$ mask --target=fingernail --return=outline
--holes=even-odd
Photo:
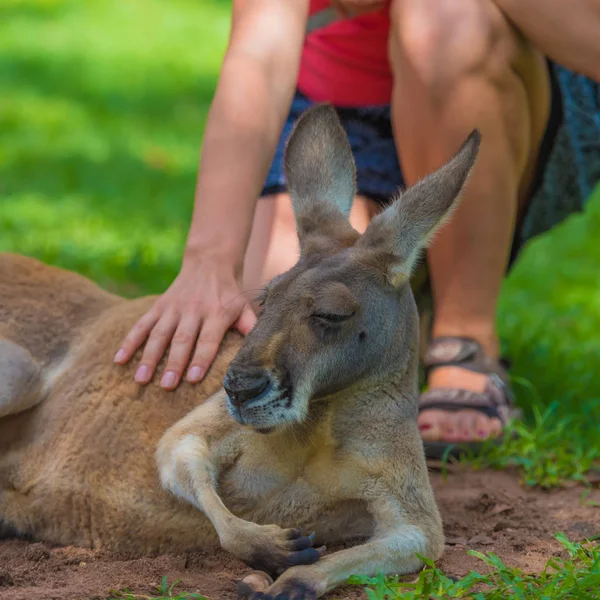
[[[189,369],[187,377],[188,381],[193,382],[197,382],[201,380],[202,376],[202,369],[197,366],[193,366]]]
[[[432,425],[430,424],[420,424],[419,427],[420,431],[426,431],[432,428]]]
[[[161,382],[161,386],[165,388],[171,388],[175,386],[176,385],[177,377],[174,371],[167,371],[163,376]]]
[[[117,363],[119,363],[124,360],[125,356],[125,352],[122,348],[118,350],[114,357],[113,361]]]
[[[480,430],[478,431],[478,435],[481,439],[482,438],[486,437],[486,433],[484,431]]]
[[[313,532],[309,535],[311,536],[308,536],[312,543],[313,541],[314,543],[315,537],[315,532]]]
[[[150,378],[150,371],[148,367],[142,364],[138,369],[135,375],[135,381],[138,383],[147,383]]]

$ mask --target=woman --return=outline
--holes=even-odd
[[[307,19],[330,5],[326,0],[234,0],[231,36],[206,128],[193,218],[180,274],[151,310],[134,326],[114,358],[122,364],[146,341],[135,381],[148,383],[169,343],[171,348],[160,385],[169,390],[178,386],[187,365],[187,381],[200,382],[211,364],[225,331],[233,325],[245,335],[255,322],[250,293],[293,265],[299,252],[294,220],[282,170],[282,151],[294,121],[311,103],[327,101],[337,106],[357,160],[357,195],[350,220],[360,232],[402,185],[410,185],[448,160],[472,129],[479,128],[483,139],[478,161],[457,212],[436,238],[427,255],[434,307],[431,339],[425,354],[428,389],[420,398],[419,426],[431,455],[443,451],[447,443],[479,441],[500,436],[513,402],[500,352],[495,323],[497,301],[505,271],[528,235],[542,232],[581,204],[553,207],[545,178],[564,132],[560,84],[543,55],[511,24],[513,19],[544,51],[546,45],[567,57],[575,68],[597,70],[600,62],[587,62],[585,47],[576,52],[552,22],[571,19],[577,11],[552,1],[556,12],[548,18],[548,2],[473,0],[337,0],[339,20],[305,36]],[[578,44],[596,44],[588,13]],[[530,208],[537,202],[545,219],[537,219]]]

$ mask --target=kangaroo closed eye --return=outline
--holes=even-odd
[[[316,318],[322,319],[327,321],[331,321],[333,323],[339,323],[347,320],[351,318],[355,314],[354,312],[348,313],[333,313],[315,312],[312,316]]]

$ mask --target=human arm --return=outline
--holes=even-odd
[[[226,330],[233,324],[244,334],[253,326],[255,318],[247,298],[241,294],[240,280],[256,202],[275,150],[294,93],[308,11],[308,0],[285,2],[278,0],[234,0],[230,39],[206,127],[200,164],[193,216],[180,273],[169,288],[134,326],[125,339],[115,357],[115,362],[123,364],[129,361],[137,349],[146,342],[136,377],[138,384],[150,381],[158,363],[170,342],[171,346],[162,381],[163,388],[172,389],[177,386],[194,350],[187,377],[192,382],[201,381],[212,362]]]

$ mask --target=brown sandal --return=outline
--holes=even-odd
[[[434,338],[428,346],[424,360],[425,373],[428,375],[433,369],[448,366],[455,366],[475,372],[488,375],[488,380],[484,391],[480,393],[458,388],[439,388],[427,391],[420,395],[419,412],[431,409],[436,409],[453,412],[466,409],[476,410],[490,417],[498,417],[504,427],[510,420],[520,417],[520,411],[514,407],[514,397],[507,374],[508,362],[504,359],[496,360],[487,356],[478,342],[469,338],[449,336]],[[466,452],[478,453],[484,442],[466,442],[462,443],[438,441],[423,441],[427,458],[438,459],[449,456],[458,457]],[[500,443],[504,436],[499,436],[493,443]]]

